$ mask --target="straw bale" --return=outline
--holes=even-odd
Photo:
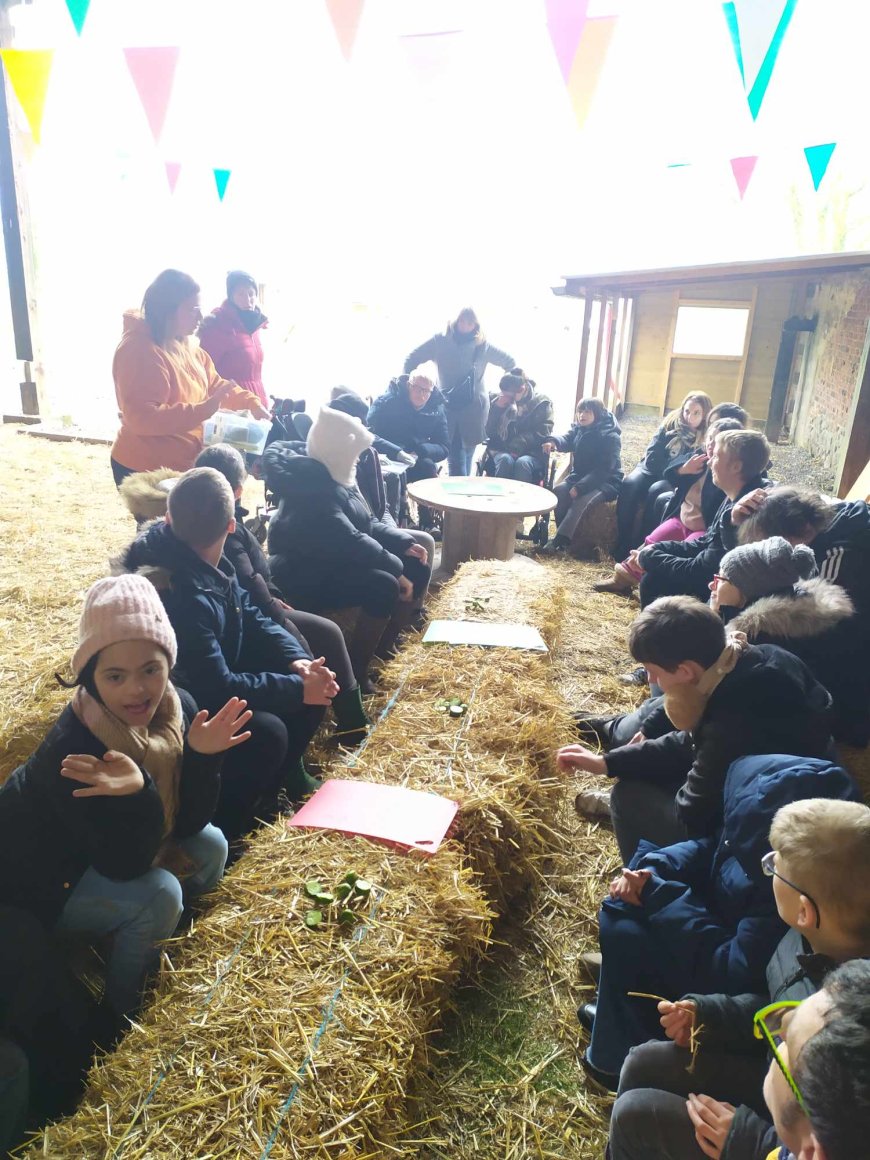
[[[555,839],[548,820],[560,789],[551,767],[553,750],[569,729],[565,709],[552,684],[552,661],[546,656],[500,650],[435,648],[413,638],[384,675],[396,690],[389,710],[360,752],[347,756],[347,775],[449,794],[461,807],[451,839],[435,856],[400,853],[362,839],[269,827],[252,837],[249,850],[218,889],[213,903],[188,934],[169,944],[159,992],[115,1053],[94,1068],[85,1100],[75,1116],[43,1132],[31,1152],[55,1157],[358,1156],[412,1155],[399,1140],[409,1084],[428,1064],[428,1038],[438,1026],[458,980],[486,952],[492,917],[542,879],[542,864]],[[481,592],[491,596],[485,616],[535,623],[550,642],[558,637],[564,593],[557,573],[521,561],[466,564],[435,604],[433,616],[466,615],[465,603]],[[332,884],[351,868],[377,885],[365,921],[350,935],[334,928],[306,929],[303,883],[312,876]],[[438,698],[458,692],[469,702],[465,716],[453,720],[436,709]]]
[[[575,558],[583,560],[599,560],[612,554],[616,541],[617,530],[616,521],[616,501],[594,503],[587,509],[576,530],[571,542],[570,551]]]

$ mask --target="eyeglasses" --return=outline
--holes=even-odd
[[[792,1075],[786,1058],[781,1030],[783,1018],[787,1012],[800,1006],[800,1001],[780,1001],[762,1008],[753,1017],[753,1029],[755,1038],[766,1041],[776,1063],[804,1113],[808,1114],[804,1099]]]
[[[775,851],[770,851],[761,858],[762,872],[769,877],[775,877],[805,897],[811,904],[815,911],[816,917],[816,921],[815,925],[816,929],[820,929],[820,911],[818,906],[814,899],[805,891],[798,886],[781,875],[775,868]]]

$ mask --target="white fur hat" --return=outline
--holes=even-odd
[[[350,487],[354,486],[356,465],[361,453],[373,443],[374,437],[359,419],[328,407],[322,407],[312,426],[307,437],[307,454],[324,465],[335,482]]]

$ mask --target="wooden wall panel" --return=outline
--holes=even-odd
[[[759,282],[754,321],[741,401],[755,420],[766,421],[774,372],[779,347],[783,322],[791,315],[793,307],[792,299],[795,283],[794,279],[785,278]]]
[[[659,291],[646,291],[639,294],[635,300],[633,336],[627,388],[627,403],[637,405],[663,407],[663,385],[665,380],[677,300],[677,291],[669,289]]]

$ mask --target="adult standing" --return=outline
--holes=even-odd
[[[450,475],[470,475],[475,448],[483,441],[489,409],[489,401],[483,382],[485,368],[491,363],[509,371],[516,365],[514,358],[488,342],[483,334],[475,311],[467,306],[461,310],[454,321],[449,323],[445,331],[433,336],[409,354],[404,363],[404,371],[407,375],[426,361],[434,361],[438,369],[439,385],[445,398],[448,424]]]
[[[124,331],[113,360],[113,374],[121,424],[111,451],[111,464],[116,486],[129,474],[163,467],[181,471],[190,469],[203,446],[202,423],[220,409],[249,410],[259,419],[270,415],[257,396],[220,376],[207,352],[189,341],[202,319],[198,284],[188,275],[171,268],[162,272],[146,290],[141,310],[124,313]]]
[[[235,381],[239,386],[257,396],[263,406],[269,408],[262,380],[263,351],[259,332],[269,321],[258,305],[258,288],[254,277],[245,271],[233,270],[226,276],[226,300],[201,321],[197,334],[201,347],[210,355],[218,373],[222,378]]]

